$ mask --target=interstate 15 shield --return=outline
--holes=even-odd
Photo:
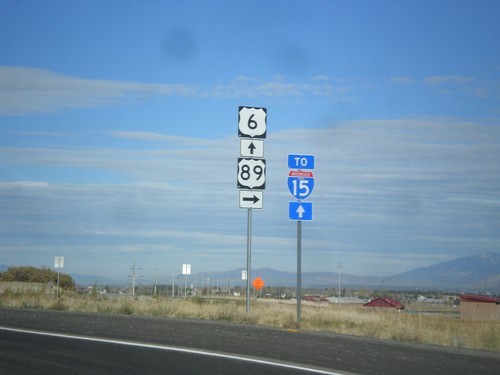
[[[299,200],[303,200],[310,196],[313,190],[314,186],[314,176],[312,172],[308,171],[297,171],[293,170],[289,172],[288,181],[288,188],[290,192],[295,198]]]

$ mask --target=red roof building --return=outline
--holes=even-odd
[[[402,310],[406,307],[398,301],[387,297],[379,297],[363,305],[363,306],[368,307],[377,307],[390,308],[394,308],[398,310]]]
[[[489,297],[485,296],[477,295],[462,295],[460,297],[461,303],[460,307],[462,319],[481,320],[500,320],[500,298]]]

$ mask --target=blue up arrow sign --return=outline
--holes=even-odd
[[[289,202],[289,220],[298,221],[312,221],[312,202]]]

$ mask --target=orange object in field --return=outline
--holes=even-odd
[[[258,277],[254,279],[252,284],[256,290],[259,290],[263,288],[265,284],[263,280],[259,277]]]

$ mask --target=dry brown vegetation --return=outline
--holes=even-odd
[[[347,305],[303,303],[300,329],[355,335],[409,342],[440,345],[463,348],[500,351],[500,321],[467,321],[448,314],[430,314],[422,310],[421,313],[410,314],[389,309],[373,309],[355,305]],[[6,289],[0,295],[0,307],[62,310],[95,313],[105,313],[154,316],[159,317],[206,319],[220,320],[238,323],[255,324],[292,329],[299,329],[296,319],[296,304],[273,300],[253,300],[250,312],[246,313],[245,300],[238,298],[205,298],[199,297],[180,299],[123,296],[116,297],[83,295],[67,292],[59,299],[42,291],[13,291]]]

